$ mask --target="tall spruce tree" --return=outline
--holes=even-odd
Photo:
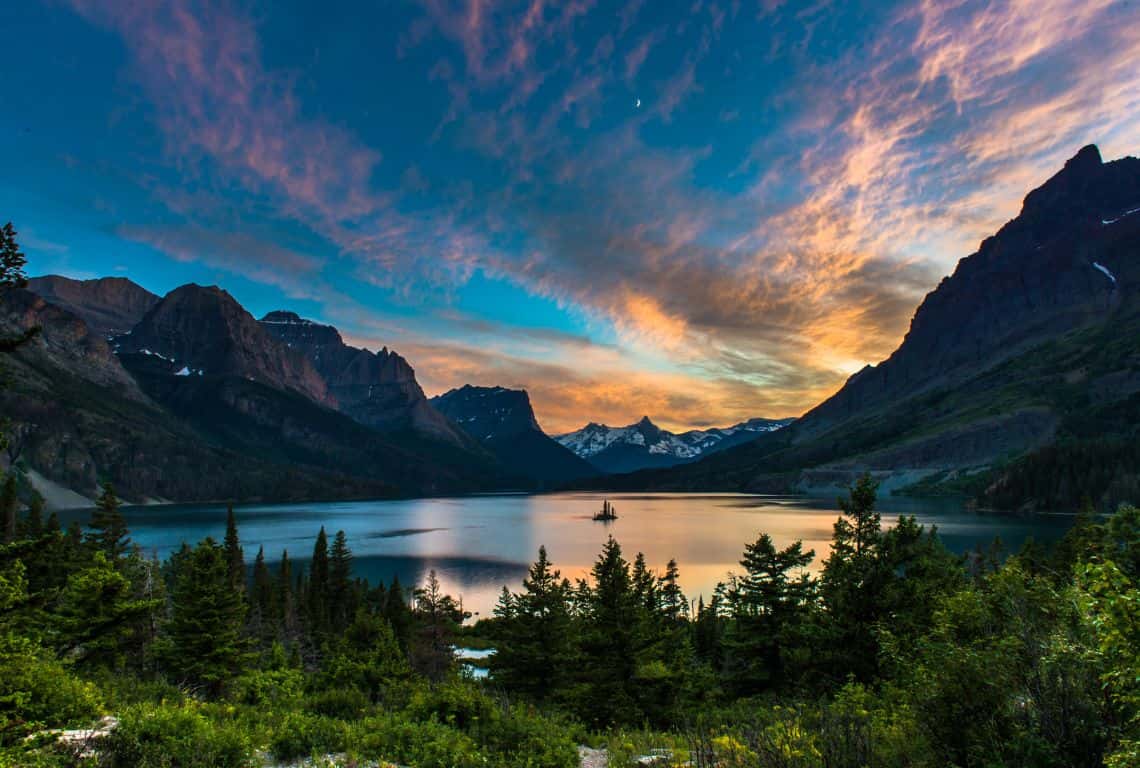
[[[249,623],[253,636],[259,638],[263,644],[267,644],[276,637],[278,621],[275,608],[273,579],[265,560],[263,547],[259,547],[253,567],[252,582],[252,591],[249,603]]]
[[[237,592],[244,593],[245,589],[245,576],[244,553],[240,542],[236,520],[232,503],[227,508],[227,520],[224,544],[227,562],[227,569],[230,587]]]
[[[740,695],[750,695],[783,682],[787,663],[786,650],[803,647],[815,586],[805,570],[814,558],[814,550],[804,551],[799,540],[783,549],[778,549],[768,534],[761,534],[755,543],[747,545],[741,563],[746,573],[734,581],[727,593],[731,618],[723,641],[726,655],[725,672],[734,690]]]
[[[352,553],[348,546],[344,530],[337,530],[329,557],[329,611],[332,630],[337,634],[342,633],[356,613],[352,579]]]
[[[557,570],[553,569],[544,546],[539,548],[538,559],[530,568],[521,593],[513,595],[505,588],[494,613],[499,622],[496,650],[491,662],[492,672],[496,683],[508,691],[520,694],[539,703],[563,690],[574,665],[573,627],[569,610],[570,585]]]
[[[322,525],[315,542],[309,572],[306,594],[308,625],[309,634],[316,638],[324,635],[330,630],[329,609],[330,575],[329,570],[329,551],[326,531]]]
[[[591,572],[592,584],[580,590],[580,598],[584,603],[585,624],[583,628],[581,675],[584,683],[578,703],[578,713],[585,721],[597,726],[619,723],[639,722],[642,718],[633,694],[638,662],[637,632],[640,606],[633,589],[629,564],[623,556],[620,545],[610,536]]]
[[[24,287],[27,283],[24,273],[26,258],[19,246],[16,237],[17,233],[12,223],[8,222],[0,230],[0,288],[15,287]]]
[[[0,488],[0,521],[2,521],[2,543],[11,543],[16,539],[17,533],[18,512],[19,500],[17,494],[16,480],[14,471],[10,470],[5,476]]]
[[[232,588],[226,550],[211,538],[207,538],[185,553],[177,564],[174,585],[171,595],[171,618],[167,631],[171,646],[165,654],[165,666],[176,679],[194,685],[199,685],[212,694],[218,693],[227,680],[239,672],[246,658],[246,644],[243,636],[244,608],[240,595]]]
[[[86,535],[85,539],[95,550],[103,552],[111,564],[120,565],[124,556],[131,546],[127,525],[120,508],[120,503],[110,482],[105,482],[98,498],[90,523],[91,532]]]
[[[277,580],[275,601],[281,628],[286,638],[290,641],[295,641],[299,633],[299,613],[296,594],[294,590],[294,579],[291,562],[288,555],[288,550],[283,550]]]

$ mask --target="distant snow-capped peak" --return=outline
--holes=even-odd
[[[669,456],[682,460],[691,460],[714,448],[727,438],[742,432],[757,433],[774,431],[791,423],[792,419],[771,420],[767,419],[753,419],[723,428],[712,428],[693,430],[677,434],[659,428],[646,416],[638,422],[624,427],[613,427],[591,422],[579,430],[554,437],[557,441],[582,458],[589,458],[598,454],[616,444],[624,444],[643,448],[650,454]]]

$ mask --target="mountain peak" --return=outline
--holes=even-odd
[[[1078,171],[1093,168],[1099,168],[1103,163],[1099,148],[1094,144],[1090,144],[1081,148],[1076,155],[1075,155],[1066,162],[1064,168]]]
[[[645,415],[634,425],[641,427],[656,427],[647,415]]]

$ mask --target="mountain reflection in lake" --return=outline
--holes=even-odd
[[[651,566],[661,571],[671,557],[679,562],[682,584],[690,598],[708,594],[729,571],[737,570],[744,546],[766,531],[780,547],[802,538],[805,548],[816,550],[816,568],[825,556],[838,510],[834,500],[729,494],[626,494],[566,493],[543,495],[510,494],[392,501],[249,505],[235,508],[246,558],[251,563],[262,545],[268,562],[275,563],[285,549],[296,563],[304,564],[311,555],[314,538],[322,525],[330,535],[343,528],[355,556],[354,573],[374,583],[397,576],[407,587],[422,582],[429,568],[436,570],[446,590],[462,598],[465,609],[488,615],[503,585],[517,589],[540,545],[545,545],[555,566],[571,579],[586,575],[608,536],[616,537],[630,560],[641,550]],[[1016,551],[1029,535],[1046,542],[1062,536],[1071,521],[1066,516],[1013,517],[978,514],[965,510],[959,500],[884,498],[879,504],[887,525],[900,514],[914,514],[922,524],[936,524],[946,545],[959,552],[988,545],[999,536],[1007,551]],[[223,538],[226,513],[224,504],[124,508],[134,541],[149,555],[166,556],[186,542],[193,543],[207,536]],[[620,519],[606,524],[590,520],[607,497],[614,504]],[[60,515],[64,526],[73,519],[88,520],[89,512],[75,511]]]

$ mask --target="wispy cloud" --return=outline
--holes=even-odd
[[[891,352],[922,295],[984,236],[1016,212],[1020,198],[1085,143],[1097,140],[1110,158],[1140,147],[1140,30],[1126,4],[1104,0],[926,0],[889,11],[852,35],[843,8],[770,2],[757,12],[730,2],[701,2],[669,11],[636,1],[619,8],[589,1],[420,0],[420,17],[405,24],[393,57],[429,61],[422,83],[442,104],[419,148],[448,162],[405,164],[399,146],[382,146],[307,104],[294,73],[267,65],[257,24],[222,2],[71,2],[82,15],[121,34],[131,55],[131,74],[153,106],[172,166],[224,206],[239,190],[260,214],[302,227],[326,244],[356,280],[407,298],[445,293],[480,272],[584,314],[615,333],[617,346],[583,345],[562,338],[520,343],[517,332],[456,317],[441,341],[409,327],[383,342],[407,351],[430,388],[443,389],[469,381],[528,386],[541,418],[568,430],[582,416],[621,422],[646,413],[727,422],[749,415],[800,412],[839,386],[850,372]],[[231,268],[299,297],[330,290],[326,259],[252,235],[231,215],[212,228],[198,206],[163,197],[180,224],[124,223],[120,233],[177,257]],[[725,95],[725,83],[763,62],[784,75],[752,94],[743,87]]]

